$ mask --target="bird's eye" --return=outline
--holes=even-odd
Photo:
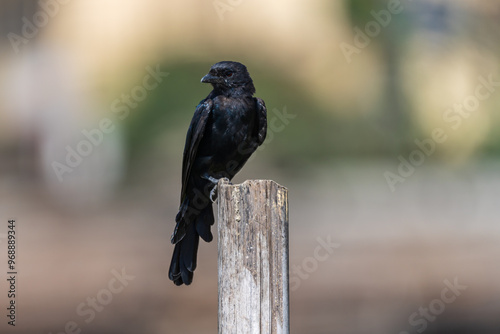
[[[226,75],[228,77],[232,77],[233,73],[234,72],[227,72]]]

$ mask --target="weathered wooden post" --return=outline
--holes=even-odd
[[[289,277],[288,242],[288,190],[271,180],[250,180],[238,185],[232,185],[226,180],[219,181],[218,188],[218,296],[219,300],[218,319],[218,334],[244,334],[255,333],[268,334],[289,333]]]

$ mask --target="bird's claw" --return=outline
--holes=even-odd
[[[217,191],[217,183],[210,192],[210,199],[212,203],[215,203],[217,199],[218,192]]]
[[[230,185],[232,185],[232,184],[229,179],[230,178],[224,177],[216,181],[218,182],[214,182],[214,186],[211,191],[210,194],[210,200],[214,203],[216,202],[218,195],[218,184],[221,180]]]

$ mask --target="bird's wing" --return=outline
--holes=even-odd
[[[213,101],[210,99],[206,99],[200,103],[197,107],[187,133],[183,157],[182,178],[181,203],[183,202],[186,194],[186,189],[192,166],[196,157],[199,144],[204,135],[206,124],[213,106]]]
[[[267,110],[265,104],[263,100],[259,98],[256,98],[256,101],[258,113],[258,138],[257,136],[258,141],[258,145],[261,145],[264,141],[266,137],[267,131]]]

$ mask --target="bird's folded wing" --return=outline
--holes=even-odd
[[[211,99],[206,99],[200,103],[197,107],[186,136],[186,141],[183,158],[182,177],[181,204],[182,203],[186,194],[186,189],[192,166],[196,158],[198,147],[200,142],[203,137],[208,119],[213,106],[213,103]]]
[[[267,131],[267,110],[265,104],[263,100],[259,98],[256,98],[257,102],[258,118],[257,116],[258,122],[258,144],[261,145],[264,141],[266,137]]]

